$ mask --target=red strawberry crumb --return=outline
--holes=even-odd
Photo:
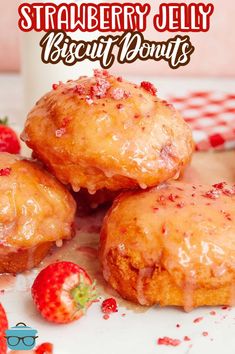
[[[112,96],[110,97],[116,100],[121,100],[129,97],[130,95],[130,94],[126,92],[126,91],[121,88],[117,88],[113,89],[110,95]]]
[[[159,208],[157,207],[153,207],[153,211],[155,212],[159,210]]]
[[[123,312],[122,317],[125,317],[127,315],[124,313]]]
[[[86,96],[86,100],[85,98],[87,104],[91,105],[95,102],[93,100],[90,96]]]
[[[217,189],[223,189],[227,183],[225,182],[219,182],[221,183],[214,184],[213,187]]]
[[[110,88],[110,84],[107,80],[102,78],[98,78],[96,82],[96,84],[92,85],[90,89],[90,95],[92,99],[95,98],[105,98],[108,90]]]
[[[158,345],[176,346],[180,345],[181,343],[182,342],[178,339],[173,339],[169,337],[162,337],[164,338],[159,338],[157,342]]]
[[[163,235],[167,235],[167,229],[165,224],[163,224],[162,227],[162,233]]]
[[[9,176],[11,172],[11,168],[3,168],[5,169],[0,169],[0,176]]]
[[[184,336],[184,341],[190,341],[192,339],[188,337],[189,336]]]
[[[61,129],[57,129],[55,133],[56,137],[59,138],[63,136],[66,132],[66,129],[64,128],[59,128]]]
[[[203,336],[208,336],[208,332],[205,331],[203,332],[202,333]]]
[[[59,86],[58,84],[53,84],[52,87],[53,90],[57,90]]]
[[[173,202],[180,197],[177,195],[170,194],[168,198],[169,200]]]
[[[216,315],[216,311],[212,310],[214,311],[210,311],[210,315],[215,316]]]
[[[162,195],[160,195],[157,201],[162,203],[163,202],[165,201],[165,197]]]
[[[115,299],[113,298],[109,298],[105,300],[104,300],[101,306],[102,312],[106,314],[115,313],[113,312],[118,312],[117,303]]]
[[[231,187],[230,189],[226,188],[228,189],[223,189],[222,191],[224,195],[228,196],[232,196],[235,195],[235,186]]]
[[[216,190],[211,190],[203,194],[202,196],[206,198],[213,199],[214,199],[214,200],[219,198],[220,194],[220,192],[217,188]]]
[[[111,317],[107,314],[105,314],[104,316],[103,314],[103,319],[106,320],[107,320]]]
[[[75,86],[73,90],[75,94],[76,92],[78,95],[82,95],[85,94],[85,86],[80,84],[79,84]]]
[[[176,324],[176,327],[179,328],[180,328],[180,324]]]
[[[123,109],[124,107],[124,105],[122,104],[117,104],[116,108],[117,106],[117,109]]]
[[[221,308],[222,310],[226,310],[230,308],[227,306],[222,306]]]
[[[119,76],[118,78],[117,76],[117,81],[119,82],[123,82],[123,78]]]
[[[157,92],[157,90],[153,84],[149,82],[145,81],[142,81],[144,82],[141,82],[141,86],[142,88],[150,93],[155,96]]]
[[[196,323],[198,323],[203,320],[203,317],[197,317],[199,318],[195,318],[193,322]]]
[[[135,114],[134,117],[134,119],[139,119],[140,117],[140,115],[139,114]]]
[[[99,78],[105,77],[109,77],[110,75],[108,71],[106,70],[94,69],[94,77]]]
[[[182,202],[179,203],[175,206],[178,208],[183,208],[185,204]]]

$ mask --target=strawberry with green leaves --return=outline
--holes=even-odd
[[[0,303],[0,354],[6,354],[7,352],[7,343],[5,337],[5,332],[8,328],[8,322],[6,314],[4,309],[2,305]]]
[[[89,274],[75,263],[65,261],[52,264],[41,271],[36,278],[32,287],[32,294],[33,300],[38,310],[45,319],[51,322],[58,323],[68,323],[78,319],[85,314],[87,309],[97,297],[95,287],[95,283],[91,281]]]
[[[4,119],[0,119],[0,152],[7,152],[13,154],[19,154],[20,152],[20,143],[17,135],[13,129],[8,126],[8,119],[5,117]]]

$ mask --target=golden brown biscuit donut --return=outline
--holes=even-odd
[[[183,184],[179,182],[173,182],[162,186],[156,187],[144,192],[130,192],[120,195],[115,201],[105,220],[101,235],[101,242],[100,257],[105,278],[111,286],[119,292],[122,297],[142,305],[148,305],[159,304],[163,306],[175,305],[182,306],[187,310],[204,305],[232,305],[235,301],[235,188],[222,183],[214,186],[207,186]]]
[[[110,75],[105,71],[95,71],[95,77],[82,77],[75,81],[70,81],[64,84],[53,85],[54,90],[45,95],[36,105],[29,114],[24,131],[21,137],[34,152],[39,159],[44,162],[56,177],[65,184],[70,184],[75,192],[82,187],[87,189],[92,194],[101,189],[107,189],[113,191],[129,188],[153,186],[174,176],[181,171],[189,161],[193,150],[193,144],[191,132],[189,127],[171,105],[156,96],[154,87],[149,83],[142,83],[141,87]]]
[[[16,273],[24,271],[33,267],[40,263],[54,243],[61,243],[61,240],[71,238],[73,230],[73,225],[75,210],[75,203],[72,197],[66,189],[52,176],[41,168],[39,163],[6,153],[0,153],[0,272]]]

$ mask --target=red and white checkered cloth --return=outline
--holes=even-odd
[[[210,149],[222,150],[235,148],[235,94],[220,93],[207,91],[209,92],[193,92],[186,95],[178,97],[176,96],[169,96],[168,99],[182,115],[192,128],[197,150],[203,151],[212,150]]]

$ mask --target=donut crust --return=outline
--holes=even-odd
[[[63,239],[70,239],[73,235],[73,226],[76,207],[75,201],[65,187],[47,172],[43,170],[42,166],[37,162],[18,156],[5,153],[0,153],[0,272],[16,273],[25,271],[34,267],[44,258],[54,243],[61,243]]]
[[[141,87],[107,74],[100,74],[93,77],[85,77],[56,86],[39,101],[28,115],[22,138],[35,154],[62,183],[71,185],[75,192],[84,187],[92,194],[99,190],[106,189],[112,191],[118,191],[123,189],[144,188],[156,185],[179,174],[189,162],[194,149],[194,145],[190,128],[171,105]],[[107,88],[104,94],[100,94],[99,89],[104,91],[103,87]]]
[[[235,187],[219,184],[215,187],[185,184],[180,182],[172,182],[162,186],[156,187],[144,192],[130,192],[120,195],[115,201],[105,219],[101,234],[100,257],[104,277],[111,286],[124,298],[139,304],[148,306],[156,304],[163,306],[181,306],[188,310],[199,306],[234,305],[235,296]]]

